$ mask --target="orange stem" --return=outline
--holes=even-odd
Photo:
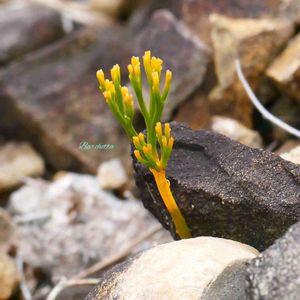
[[[163,201],[171,217],[176,229],[176,231],[180,238],[183,239],[189,238],[191,237],[191,233],[181,212],[174,198],[170,188],[170,184],[166,177],[165,169],[158,171],[154,169],[150,169],[155,179],[156,184]]]

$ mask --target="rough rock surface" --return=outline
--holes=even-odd
[[[293,25],[290,21],[275,19],[235,19],[213,14],[210,18],[212,25],[212,38],[214,49],[214,57],[216,72],[218,79],[218,84],[213,90],[210,95],[211,109],[215,114],[226,114],[240,121],[246,125],[251,127],[252,113],[252,105],[241,84],[237,77],[235,68],[235,59],[239,58],[244,72],[251,85],[255,88],[263,72],[271,61],[288,41],[294,31]]]
[[[267,75],[286,93],[296,99],[300,101],[300,47],[300,34],[292,39],[285,50],[276,58],[267,71]]]
[[[95,75],[96,69],[103,68],[107,73],[113,64],[120,63],[123,70],[126,71],[126,66],[130,59],[132,52],[126,42],[129,39],[124,31],[117,27],[111,27],[101,30],[86,29],[73,34],[56,44],[33,54],[8,68],[0,77],[0,103],[2,120],[0,129],[8,135],[23,131],[41,151],[53,167],[59,169],[68,169],[95,172],[100,162],[115,157],[121,157],[129,163],[129,145],[128,140],[120,126],[114,118],[99,92],[98,85]],[[104,144],[111,144],[114,149],[90,150],[80,149],[81,142],[86,142],[93,145]],[[19,131],[13,125],[20,122]],[[12,118],[15,122],[11,122]]]
[[[245,262],[257,256],[258,252],[253,248],[237,242],[223,239],[208,237],[200,237],[200,238],[184,240],[161,245],[141,253],[122,264],[118,265],[108,272],[101,278],[97,288],[84,299],[89,300],[127,299],[136,300],[168,299],[177,300],[187,299],[192,300],[200,299],[207,300],[241,300],[245,299]]]
[[[257,148],[262,148],[263,142],[262,144],[262,139],[259,133],[246,127],[242,124],[234,119],[229,118],[220,116],[213,116],[211,123],[211,129],[216,132],[224,135],[230,138],[250,147]]]
[[[250,299],[255,300],[298,300],[300,291],[300,263],[299,259],[300,255],[300,223],[298,222],[289,229],[285,235],[277,240],[274,245],[273,245],[266,250],[258,257],[252,260],[247,270],[247,278],[248,284],[247,291]]]
[[[266,248],[292,224],[300,220],[300,167],[285,160],[267,151],[250,148],[219,134],[205,131],[193,131],[184,125],[171,123],[172,131],[175,138],[174,148],[167,169],[167,176],[170,181],[173,194],[194,237],[208,235],[233,239],[253,246],[260,250]],[[159,195],[151,173],[144,167],[134,160],[135,177],[145,207],[150,210],[171,233],[176,236],[173,224]]]
[[[25,177],[35,176],[39,176],[43,175],[45,168],[44,162],[42,157],[27,143],[13,142],[9,142],[0,147],[0,192],[14,187],[20,184]]]
[[[52,183],[42,181],[32,180],[20,189],[12,194],[13,202],[10,206],[14,221],[18,224],[18,236],[17,243],[19,254],[23,261],[29,265],[44,271],[51,276],[71,276],[97,262],[121,251],[153,228],[158,228],[157,232],[137,246],[132,247],[133,252],[171,240],[169,233],[162,229],[158,223],[142,206],[140,202],[134,199],[120,200],[112,194],[102,190],[96,177],[87,175],[81,175],[69,173]],[[18,210],[18,202],[30,197],[40,198],[30,212]]]
[[[26,0],[22,5],[20,1],[15,3],[9,4],[1,8],[0,15],[0,37],[1,41],[0,46],[0,66],[9,62],[14,59],[18,58],[29,52],[51,43],[60,38],[64,35],[62,22],[59,13],[51,9],[41,5],[25,4]]]
[[[205,44],[191,34],[187,28],[177,20],[171,13],[166,10],[158,10],[153,16],[145,29],[140,32],[136,39],[136,47],[138,54],[142,54],[147,50],[151,50],[155,56],[162,58],[164,62],[164,66],[172,71],[173,77],[170,93],[164,109],[163,119],[169,119],[174,109],[188,97],[193,92],[200,86],[204,78],[208,64],[210,60],[210,50]]]

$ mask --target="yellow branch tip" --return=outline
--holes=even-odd
[[[101,69],[102,70],[98,70],[96,73],[97,78],[101,88],[103,88],[105,85],[105,76],[103,70]]]
[[[111,77],[113,82],[120,82],[120,67],[117,63],[116,66],[115,64],[111,70]]]

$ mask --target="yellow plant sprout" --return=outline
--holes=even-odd
[[[133,56],[131,62],[128,66],[129,78],[146,125],[147,133],[146,138],[143,133],[137,133],[133,125],[134,107],[133,96],[127,87],[121,85],[121,73],[119,65],[114,65],[110,72],[111,80],[105,78],[104,72],[100,70],[96,73],[99,83],[99,87],[107,103],[113,114],[122,126],[135,147],[134,154],[137,160],[142,164],[149,168],[154,177],[158,190],[175,226],[176,231],[180,238],[187,238],[191,237],[190,231],[173,196],[170,188],[170,184],[166,177],[166,167],[173,148],[174,139],[171,135],[171,129],[168,123],[162,125],[160,122],[167,96],[169,92],[172,79],[172,73],[169,69],[165,72],[163,88],[161,90],[162,72],[163,60],[152,56],[150,51],[146,51],[143,57],[143,65],[147,81],[150,88],[150,103],[147,109],[143,96],[142,85],[141,63],[138,57]]]

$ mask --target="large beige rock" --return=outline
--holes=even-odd
[[[258,18],[270,16],[274,10],[276,10],[281,0],[254,0],[250,1],[246,0],[216,0],[212,1],[206,0],[195,0],[191,1],[179,0],[173,0],[172,3],[180,2],[180,12],[182,20],[185,22],[192,31],[206,41],[210,42],[210,35],[211,25],[209,21],[209,16],[213,13],[223,14],[225,16],[233,18]]]
[[[0,147],[0,191],[12,188],[20,184],[24,177],[35,176],[41,176],[44,172],[45,167],[44,162],[42,158],[29,144],[25,143],[14,142],[10,142]]]
[[[281,154],[281,157],[284,159],[300,165],[300,146],[298,146],[289,151],[285,153]]]
[[[99,180],[101,188],[106,189],[116,189],[124,187],[128,180],[128,178],[124,168],[121,161],[117,158],[104,162],[100,165],[98,169],[97,176]]]
[[[225,114],[239,120],[246,125],[251,125],[252,113],[252,106],[237,77],[235,69],[235,59],[239,57],[244,72],[251,85],[255,88],[262,74],[272,59],[287,42],[293,33],[294,29],[292,23],[286,20],[272,19],[238,19],[228,18],[221,15],[213,14],[210,18],[212,25],[212,33],[211,33],[214,49],[214,56],[216,72],[218,79],[218,84],[214,90],[210,93],[211,107],[212,111],[216,114]]]
[[[256,131],[249,129],[239,122],[233,119],[219,116],[213,116],[211,123],[211,129],[214,131],[229,137],[232,139],[237,141],[250,147],[257,148],[262,148],[263,143],[260,134]]]
[[[300,34],[298,34],[288,45],[285,50],[281,53],[267,70],[267,74],[284,92],[300,101]]]
[[[209,237],[200,237],[193,239],[183,240],[162,245],[155,247],[136,256],[129,260],[124,264],[118,266],[104,275],[100,280],[98,287],[91,293],[87,296],[86,300],[118,299],[143,300],[152,300],[161,299],[170,300],[229,299],[244,299],[244,276],[243,271],[245,262],[257,256],[258,252],[252,247],[231,240]]]
[[[15,263],[9,256],[2,252],[0,252],[0,299],[3,300],[10,298],[13,292],[16,287],[18,280],[18,275]]]

